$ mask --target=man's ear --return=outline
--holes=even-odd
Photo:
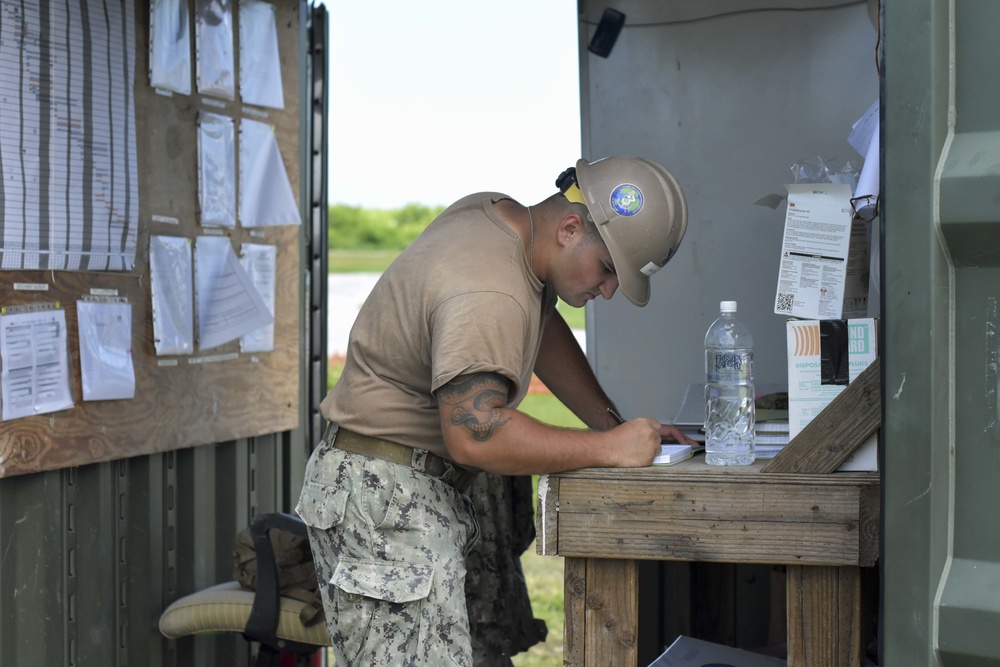
[[[557,228],[557,239],[560,245],[565,246],[575,240],[579,240],[585,231],[582,217],[578,213],[570,212],[563,216]]]

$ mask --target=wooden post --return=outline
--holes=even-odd
[[[846,667],[859,667],[863,664],[864,638],[861,574],[860,568],[852,566],[810,566],[788,565],[787,570],[788,667],[806,667],[810,665],[836,665]]]
[[[636,560],[565,558],[565,592],[564,665],[576,667],[635,667],[638,660],[637,629],[638,621],[637,566]]]

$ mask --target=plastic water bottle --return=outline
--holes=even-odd
[[[748,328],[736,318],[737,305],[736,301],[721,301],[720,315],[708,329],[705,340],[706,370],[705,401],[706,463],[714,465],[748,465],[754,462],[754,437],[755,415],[753,375],[753,350],[752,337]]]

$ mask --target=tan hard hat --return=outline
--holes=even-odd
[[[676,179],[663,165],[649,159],[633,157],[609,157],[589,163],[581,158],[576,165],[577,193],[572,185],[562,190],[568,199],[586,204],[609,251],[617,273],[622,293],[635,305],[646,306],[649,298],[649,278],[667,263],[678,249],[687,228],[687,209],[685,197]]]

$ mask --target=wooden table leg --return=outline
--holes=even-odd
[[[788,667],[861,667],[864,648],[862,589],[860,568],[853,566],[811,566],[787,565],[787,601]]]
[[[632,667],[637,665],[638,657],[637,640],[638,605],[637,582],[637,562],[632,560],[564,558],[565,599],[564,652],[564,664],[576,667]]]
[[[585,631],[586,605],[586,558],[563,558],[564,564],[564,631],[563,664],[568,666],[579,665],[584,665],[586,640]]]

